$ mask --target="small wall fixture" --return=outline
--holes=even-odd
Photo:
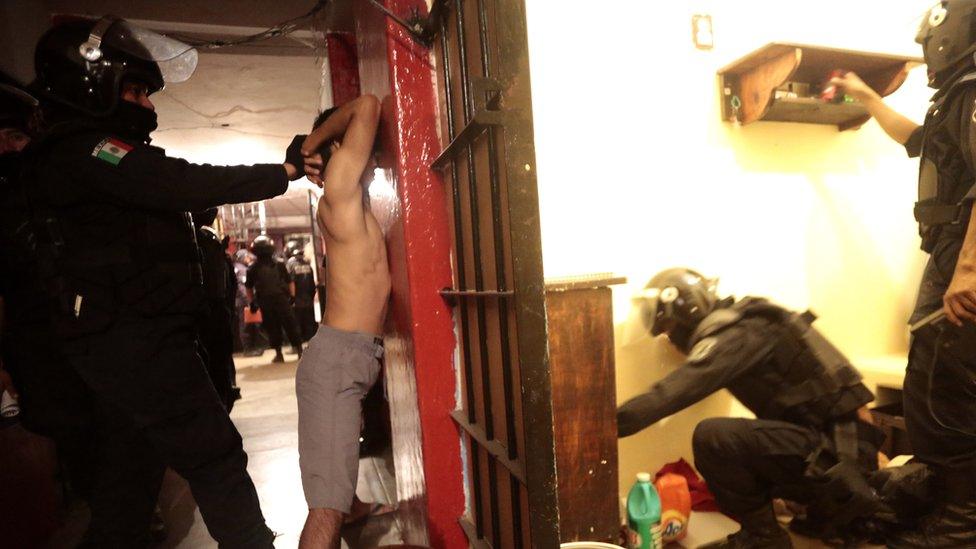
[[[692,23],[693,41],[697,49],[704,50],[711,50],[714,45],[714,39],[712,23],[712,19],[710,15],[703,15],[697,14],[692,16]]]

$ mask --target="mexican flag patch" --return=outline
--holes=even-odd
[[[114,138],[106,138],[99,143],[93,151],[92,156],[107,162],[115,166],[117,166],[125,155],[134,148],[133,146]]]

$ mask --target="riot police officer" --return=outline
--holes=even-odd
[[[295,286],[294,306],[295,316],[300,328],[302,340],[307,342],[314,335],[317,328],[314,315],[314,299],[316,292],[316,288],[313,271],[311,264],[304,256],[304,247],[300,241],[291,240],[286,247],[290,256],[286,264],[289,273]]]
[[[217,209],[213,208],[200,212],[193,212],[192,217],[201,254],[201,260],[205,305],[197,323],[202,355],[211,380],[221,401],[229,413],[238,394],[235,389],[233,354],[233,324],[236,322],[228,305],[228,291],[234,292],[236,288],[227,286],[231,283],[236,283],[226,256],[223,243],[212,226],[216,217]]]
[[[209,532],[225,547],[272,547],[273,535],[265,524],[252,481],[248,475],[241,437],[220,403],[197,353],[194,317],[202,303],[199,256],[188,213],[225,203],[255,201],[281,194],[301,170],[293,163],[229,167],[190,164],[148,144],[157,119],[149,96],[168,82],[186,80],[195,68],[197,55],[193,48],[120,19],[106,17],[96,21],[72,21],[49,30],[38,42],[35,55],[36,87],[43,97],[47,132],[32,147],[20,176],[20,187],[27,196],[30,236],[40,279],[53,301],[52,326],[71,368],[91,392],[99,409],[99,469],[92,490],[89,547],[142,547],[165,464],[187,479]]]
[[[931,329],[913,331],[903,391],[905,420],[914,455],[934,470],[943,500],[918,529],[890,542],[891,547],[976,547],[976,400],[972,386],[976,383],[976,355],[954,355],[941,344],[943,339],[960,337],[970,345],[976,344],[975,331],[959,328],[976,320],[976,223],[972,223],[976,158],[973,151],[976,144],[976,0],[944,0],[935,4],[923,19],[916,40],[922,47],[928,70],[929,85],[937,90],[921,127],[888,107],[877,93],[851,72],[833,82],[860,101],[891,138],[904,145],[910,156],[920,157],[919,196],[914,211],[919,227],[922,249],[930,255],[922,278],[910,324],[919,324],[942,311],[948,320]]]
[[[290,276],[284,262],[274,257],[274,243],[267,235],[259,235],[252,243],[252,251],[256,258],[248,270],[247,279],[245,283],[252,310],[259,308],[262,315],[262,325],[266,332],[270,342],[276,353],[273,362],[283,362],[282,347],[282,329],[284,329],[295,353],[302,357],[302,341],[290,300],[295,296],[295,285]]]
[[[811,326],[811,315],[798,315],[760,298],[718,299],[714,282],[689,269],[675,268],[659,272],[646,286],[641,302],[643,322],[652,335],[666,334],[671,343],[688,356],[684,364],[642,394],[624,403],[617,411],[619,437],[629,436],[725,387],[759,419],[714,418],[701,421],[692,436],[695,462],[723,511],[741,518],[742,530],[710,548],[791,548],[790,536],[778,526],[771,503],[774,496],[811,504],[810,523],[832,536],[832,530],[873,511],[874,500],[862,474],[877,467],[878,430],[859,419],[859,410],[874,398],[857,372],[840,353]]]
[[[73,495],[88,499],[93,476],[94,446],[93,402],[90,393],[66,360],[51,325],[49,295],[39,284],[36,267],[30,259],[30,252],[19,244],[17,234],[23,223],[24,197],[18,186],[18,178],[31,140],[37,136],[38,100],[10,77],[0,73],[0,393],[7,391],[19,398],[20,422],[30,431],[54,440]]]

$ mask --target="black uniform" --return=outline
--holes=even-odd
[[[976,102],[976,74],[970,74],[938,92],[922,126],[905,145],[910,156],[920,156],[920,198],[915,210],[922,237],[922,248],[931,255],[923,274],[911,323],[916,323],[943,307],[943,298],[952,279],[970,218],[974,177],[973,164],[976,126],[973,122]],[[940,330],[922,330],[913,334],[903,392],[906,426],[915,456],[947,475],[967,478],[976,475],[976,356],[956,357],[937,350]]]
[[[630,435],[693,404],[724,387],[757,415],[757,419],[712,418],[698,424],[693,439],[695,462],[723,510],[740,516],[758,510],[778,496],[806,503],[818,495],[810,471],[826,471],[847,455],[865,471],[876,469],[877,434],[874,428],[857,421],[857,410],[874,397],[860,381],[860,376],[825,339],[789,312],[762,299],[748,298],[729,306],[720,307],[701,322],[690,339],[688,361],[644,393],[620,406],[617,414],[620,437]],[[817,352],[827,360],[815,359],[808,337],[816,339]]]
[[[284,262],[272,257],[258,256],[257,260],[250,267],[247,274],[246,287],[253,290],[262,315],[262,324],[274,349],[280,353],[282,342],[282,328],[286,332],[290,342],[295,349],[301,349],[301,338],[291,303],[290,285],[291,279]]]
[[[235,367],[233,361],[233,324],[237,322],[228,306],[228,285],[232,280],[236,284],[221,241],[210,227],[203,226],[196,230],[197,241],[201,251],[205,307],[197,322],[199,336],[203,352],[201,354],[207,366],[208,373],[220,399],[229,412],[232,408],[235,395],[233,388],[236,384],[234,378]]]
[[[315,333],[317,327],[314,315],[314,298],[316,289],[312,266],[309,261],[299,255],[289,259],[287,263],[288,272],[295,284],[295,297],[294,306],[296,319],[299,325],[303,341],[308,341]]]
[[[260,200],[283,193],[288,183],[281,165],[214,167],[166,157],[162,151],[134,139],[110,118],[94,123],[70,123],[56,127],[30,154],[30,171],[25,172],[31,207],[30,215],[39,248],[41,276],[54,299],[53,330],[73,371],[93,395],[99,414],[99,468],[93,492],[89,545],[97,547],[134,547],[143,544],[165,464],[187,479],[210,532],[223,547],[271,547],[272,537],[264,522],[252,481],[247,473],[241,437],[220,403],[197,351],[195,317],[202,303],[199,254],[186,211],[201,210],[224,203]]]
[[[92,395],[79,376],[70,366],[62,351],[60,343],[54,332],[51,317],[53,302],[41,284],[36,267],[29,259],[30,252],[19,244],[16,233],[23,219],[24,202],[16,183],[21,163],[21,155],[12,153],[0,157],[0,297],[4,299],[2,345],[0,351],[3,367],[8,370],[20,394],[21,422],[30,431],[53,439],[74,493],[85,498],[89,496],[94,473],[95,445],[94,417],[96,412]]]

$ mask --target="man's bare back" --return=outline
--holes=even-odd
[[[375,336],[381,333],[391,286],[384,236],[364,197],[373,173],[372,153],[379,117],[379,102],[374,96],[363,96],[344,105],[330,115],[307,137],[302,145],[306,173],[311,181],[323,186],[324,192],[319,204],[318,222],[324,233],[329,261],[326,278],[328,300],[321,328],[312,340],[296,374],[296,392],[299,408],[299,444],[300,466],[309,512],[299,543],[300,549],[338,549],[340,528],[346,515],[356,511],[355,492],[357,459],[362,400],[377,378],[383,351]],[[320,150],[327,145],[331,153],[324,167]]]
[[[373,164],[371,160],[380,105],[374,96],[362,96],[339,109],[308,136],[303,145],[303,153],[310,154],[332,140],[337,140],[330,146],[333,152],[322,174],[314,161],[307,162],[310,179],[324,180],[324,193],[319,203],[318,222],[324,233],[329,262],[326,278],[326,286],[328,299],[323,321],[325,325],[341,330],[377,334],[381,333],[391,284],[384,236],[375,218],[364,200],[365,190],[372,178]]]

